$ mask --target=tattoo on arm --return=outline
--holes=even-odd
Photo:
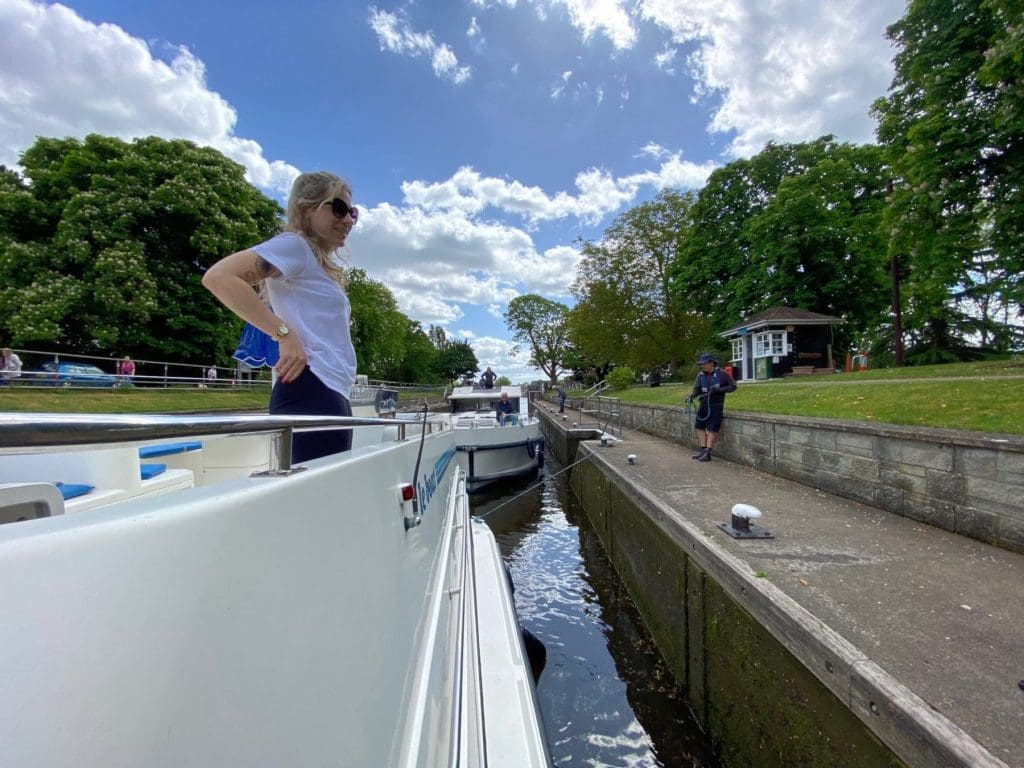
[[[249,284],[254,286],[269,277],[274,277],[280,274],[275,267],[261,257],[257,255],[253,269],[245,271],[242,276]]]

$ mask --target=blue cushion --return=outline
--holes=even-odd
[[[202,443],[198,441],[184,442],[139,447],[138,451],[140,458],[145,459],[202,449]]]
[[[140,465],[141,480],[148,480],[162,473],[166,470],[166,464],[160,463],[145,463]]]
[[[58,481],[55,485],[65,501],[71,499],[88,494],[95,486],[84,484],[66,484]]]

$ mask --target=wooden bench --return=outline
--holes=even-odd
[[[815,367],[812,365],[805,366],[793,366],[791,373],[793,375],[813,375],[815,372]]]

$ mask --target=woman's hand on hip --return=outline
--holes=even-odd
[[[275,367],[278,378],[285,384],[290,383],[299,377],[305,368],[308,362],[306,353],[300,341],[293,332],[279,341],[279,360]]]

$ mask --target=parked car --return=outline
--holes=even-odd
[[[80,363],[62,363],[56,364],[51,362],[42,364],[41,370],[32,372],[32,378],[43,384],[68,387],[77,386],[108,387],[133,386],[130,381],[123,381],[116,375],[106,373],[95,365]]]

